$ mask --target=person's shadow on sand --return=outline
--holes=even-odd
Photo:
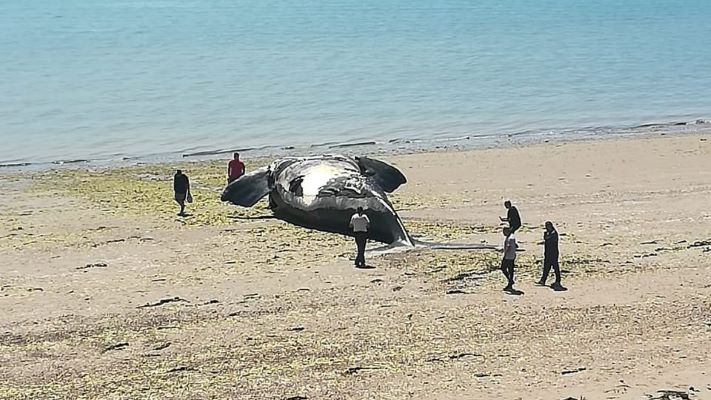
[[[559,292],[563,291],[567,291],[568,289],[559,284],[553,284],[549,286],[544,284],[541,284],[539,281],[538,283],[537,281],[536,286],[543,287],[548,287],[553,290]]]
[[[375,266],[369,265],[364,265],[362,266],[357,266],[354,268],[361,269],[375,269]]]

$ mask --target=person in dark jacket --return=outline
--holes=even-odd
[[[192,198],[190,192],[190,184],[187,175],[183,174],[181,170],[177,170],[174,176],[173,187],[174,185],[174,198],[176,202],[180,205],[180,212],[176,215],[181,216],[185,216],[185,201],[192,202]]]
[[[545,224],[544,239],[544,253],[543,274],[538,284],[541,285],[545,285],[551,268],[553,268],[555,275],[555,281],[550,287],[554,289],[562,289],[561,280],[561,276],[558,259],[559,259],[558,234],[551,221],[547,221]]]
[[[507,218],[500,217],[500,220],[503,221],[508,222],[512,234],[516,232],[521,226],[521,220],[520,215],[516,207],[512,205],[511,201],[506,200],[504,204],[507,209]]]

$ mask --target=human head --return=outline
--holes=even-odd
[[[510,200],[506,200],[504,203],[505,208],[509,209],[511,206],[511,202]]]
[[[176,175],[180,175],[182,174],[182,170],[178,169],[176,172]]]
[[[546,230],[550,232],[554,230],[554,227],[551,221],[547,221],[546,220],[545,225]]]
[[[360,215],[362,215],[364,210],[363,209],[362,207],[358,207],[357,209],[357,213]]]
[[[239,154],[240,153],[236,152],[233,155],[233,156],[235,160],[239,160]]]
[[[503,235],[505,236],[509,236],[511,232],[511,231],[510,227],[504,227],[503,230]]]

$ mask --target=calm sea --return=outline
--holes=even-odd
[[[135,157],[179,157],[183,154],[267,146],[304,148],[314,144],[490,136],[537,132],[569,134],[584,131],[600,134],[645,123],[687,121],[711,118],[711,0],[421,0],[296,0],[0,0],[0,163]]]

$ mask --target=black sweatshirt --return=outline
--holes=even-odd
[[[187,193],[189,189],[189,181],[188,177],[184,174],[175,174],[174,179],[174,191],[177,193]]]
[[[545,259],[557,259],[559,255],[558,242],[558,234],[556,230],[551,231],[553,232],[547,232],[549,231],[544,232],[544,240],[545,246],[544,255]]]

